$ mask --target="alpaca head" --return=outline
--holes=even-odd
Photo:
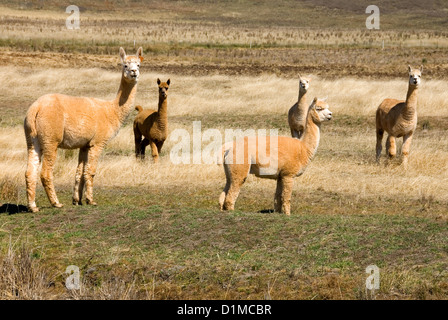
[[[310,112],[314,122],[318,124],[322,123],[320,122],[328,121],[332,119],[332,113],[329,109],[329,105],[325,102],[325,99],[323,99],[319,100],[316,96],[310,106],[309,112]]]
[[[161,82],[161,80],[159,79],[157,79],[157,83],[159,88],[159,97],[164,98],[164,99],[167,98],[167,92],[169,88],[170,83],[170,79],[169,79],[165,82]]]
[[[299,91],[302,92],[306,93],[309,88],[309,83],[311,79],[310,77],[301,77],[299,73]]]
[[[143,60],[142,53],[142,47],[140,47],[137,51],[136,55],[127,56],[124,49],[120,46],[120,56],[122,64],[123,70],[123,76],[126,81],[131,83],[132,82],[137,82],[139,77],[139,72],[140,64]]]
[[[409,85],[412,86],[417,87],[420,85],[421,81],[421,75],[423,70],[423,66],[419,66],[421,67],[418,69],[414,69],[410,66],[408,66],[409,78]]]

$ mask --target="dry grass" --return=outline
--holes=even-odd
[[[383,81],[352,79],[340,79],[333,81],[316,78],[311,83],[311,95],[321,97],[328,96],[328,101],[335,116],[335,122],[324,125],[322,139],[318,155],[304,176],[298,180],[295,189],[299,192],[309,192],[320,189],[358,195],[360,198],[382,196],[392,197],[405,195],[415,199],[431,196],[438,201],[448,201],[448,144],[444,138],[446,119],[448,115],[446,81],[436,80],[424,82],[419,98],[420,126],[413,144],[409,171],[405,173],[398,167],[385,168],[376,166],[373,162],[375,141],[373,119],[378,102],[387,97],[404,98],[407,89],[406,80]],[[148,108],[156,108],[157,94],[155,79],[171,77],[173,83],[169,101],[170,130],[183,128],[192,134],[192,121],[202,121],[202,130],[217,129],[224,135],[224,129],[262,129],[279,128],[281,134],[289,134],[284,116],[297,97],[297,81],[285,79],[274,76],[228,78],[224,76],[198,77],[185,77],[169,75],[144,74],[141,79],[136,103]],[[95,181],[97,186],[156,186],[162,181],[168,185],[184,184],[221,185],[223,181],[222,168],[215,165],[171,165],[169,152],[176,142],[169,138],[164,147],[161,164],[157,166],[147,163],[138,163],[133,156],[133,141],[130,123],[134,116],[134,112],[117,137],[111,141],[103,154]],[[52,92],[110,98],[114,96],[120,74],[92,69],[53,69],[28,73],[16,68],[6,67],[1,69],[5,76],[0,84],[3,88],[0,99],[16,96],[19,91],[24,92],[19,99],[30,103],[41,94]],[[3,201],[24,202],[24,194],[20,191],[23,187],[23,175],[26,164],[26,151],[22,127],[1,128],[0,147],[8,152],[1,154],[0,171],[9,173],[1,178]],[[56,184],[72,184],[78,152],[61,151],[55,170]],[[273,182],[254,179],[248,185],[254,184],[258,187],[273,189]],[[431,129],[421,130],[422,122]],[[16,115],[24,115],[24,110]]]
[[[446,299],[448,292],[447,254],[448,152],[448,97],[445,75],[448,68],[446,22],[442,7],[412,0],[413,11],[395,9],[406,1],[377,1],[382,11],[380,32],[365,32],[365,8],[369,1],[280,1],[173,2],[145,1],[145,11],[139,1],[78,1],[82,11],[81,31],[65,30],[65,7],[55,0],[26,2],[9,0],[0,9],[0,207],[0,299]],[[51,209],[40,182],[36,201],[42,209],[38,214],[22,213],[19,204],[26,204],[25,184],[26,148],[22,125],[27,108],[38,96],[53,92],[110,99],[114,97],[119,84],[118,47],[133,48],[134,40],[146,50],[136,103],[152,109],[157,107],[156,78],[172,80],[168,105],[170,131],[181,128],[192,134],[192,121],[201,121],[202,129],[278,129],[281,135],[289,135],[285,113],[298,97],[297,73],[312,73],[311,96],[327,97],[335,118],[322,126],[322,137],[317,155],[303,176],[296,179],[292,201],[292,215],[260,214],[260,210],[272,208],[275,182],[250,177],[242,189],[234,213],[219,213],[217,200],[225,181],[222,167],[212,164],[172,165],[169,153],[176,142],[167,139],[158,165],[134,160],[132,125],[133,112],[118,135],[108,145],[101,158],[95,179],[97,207],[70,205],[78,151],[59,150],[55,173],[56,190],[65,208]],[[418,105],[419,123],[412,146],[408,172],[403,172],[398,161],[387,168],[375,164],[374,110],[385,97],[405,98],[408,64],[426,64]],[[374,263],[381,269],[381,289],[374,294],[365,291],[365,268]],[[65,267],[75,264],[81,268],[81,290],[70,291],[65,288]],[[133,20],[122,13],[132,12]]]
[[[239,13],[232,10],[232,4],[223,5],[212,3],[199,5],[187,2],[172,5],[185,8],[191,6],[191,10],[180,10],[181,19],[171,10],[153,8],[148,4],[132,13],[131,20],[119,10],[109,10],[100,14],[88,8],[81,13],[81,30],[67,30],[65,20],[68,16],[62,8],[47,10],[23,10],[6,7],[1,7],[0,26],[0,45],[25,51],[83,52],[109,54],[116,52],[117,46],[126,44],[131,45],[134,40],[152,54],[177,55],[178,48],[277,48],[326,47],[379,48],[384,44],[387,49],[396,47],[447,48],[446,29],[440,29],[446,22],[417,15],[420,19],[416,20],[415,12],[409,10],[387,15],[383,12],[381,32],[372,32],[365,28],[365,8],[358,12],[326,10],[322,7],[310,7],[296,2],[277,4],[271,7],[269,2],[263,3],[257,8],[250,8],[257,4],[237,3]],[[247,14],[253,19],[247,19],[246,10],[257,10],[258,15]],[[255,18],[264,13],[269,21],[259,21]],[[277,15],[272,13],[276,11],[282,11]],[[412,23],[411,27],[406,27],[407,23]],[[437,13],[441,10],[431,9]],[[300,16],[299,23],[296,16]]]
[[[226,76],[216,75],[197,77],[144,72],[140,81],[136,103],[148,108],[157,108],[156,79],[173,77],[174,90],[170,98],[169,116],[184,116],[201,117],[205,114],[235,113],[244,114],[282,114],[297,100],[297,79],[287,79],[273,75],[265,75],[258,77],[243,76],[230,78]],[[11,114],[12,119],[15,111],[23,119],[27,107],[41,95],[52,92],[56,92],[71,95],[91,96],[109,99],[115,97],[120,77],[120,71],[106,71],[96,68],[79,69],[65,68],[33,69],[10,66],[0,68],[3,77],[0,81],[1,90],[0,97],[0,107]],[[389,97],[405,99],[407,88],[406,65],[403,65],[403,78],[392,80],[383,80],[344,78],[329,80],[319,76],[313,76],[311,94],[320,97],[328,97],[333,110],[337,113],[355,116],[372,116],[382,99]],[[419,94],[419,115],[430,116],[437,110],[437,117],[448,117],[446,85],[446,80],[427,80],[423,78],[424,82]],[[5,115],[4,122],[9,120]],[[26,109],[18,109],[24,105]],[[5,136],[4,141],[10,140]]]
[[[13,242],[10,237],[9,246],[6,253],[0,254],[0,299],[29,300],[52,299],[51,288],[54,284],[53,280],[54,276],[48,273],[48,269],[43,267],[37,260],[32,250],[25,246],[20,246],[17,242]]]
[[[9,245],[4,253],[0,253],[0,300],[50,300],[54,299],[93,300],[122,300],[151,299],[151,285],[145,291],[135,287],[138,280],[141,287],[141,276],[134,272],[117,274],[102,270],[97,267],[86,270],[80,279],[80,289],[69,290],[65,288],[65,280],[69,275],[50,267],[42,262],[40,248],[31,249],[30,244],[22,241],[21,237],[14,240],[10,236]]]

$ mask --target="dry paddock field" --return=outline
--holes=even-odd
[[[215,164],[173,165],[170,160],[170,151],[176,142],[168,139],[163,148],[159,165],[135,160],[132,129],[133,111],[124,126],[103,152],[95,179],[96,207],[70,205],[78,151],[59,151],[54,173],[56,190],[65,208],[51,209],[42,187],[38,185],[37,204],[43,209],[37,214],[14,211],[26,204],[25,184],[26,150],[22,124],[28,106],[42,94],[53,92],[110,99],[115,96],[120,77],[118,53],[61,53],[52,48],[45,50],[19,50],[11,43],[0,50],[0,199],[0,278],[0,298],[5,299],[300,299],[447,299],[448,291],[448,82],[439,72],[435,62],[430,60],[427,79],[424,71],[418,106],[419,122],[412,145],[408,171],[404,171],[398,160],[388,167],[375,164],[375,109],[385,97],[405,98],[407,88],[406,55],[396,54],[403,66],[396,66],[395,76],[379,77],[364,57],[365,68],[358,66],[356,74],[326,75],[325,67],[314,64],[308,69],[312,74],[309,99],[327,97],[334,119],[322,125],[320,147],[304,175],[295,180],[290,217],[271,212],[276,182],[249,177],[243,187],[234,212],[219,212],[218,197],[225,183],[223,168]],[[198,50],[224,54],[213,59],[191,56],[180,48],[181,57],[151,52],[143,63],[136,101],[145,108],[157,108],[156,79],[171,79],[168,101],[169,131],[181,128],[193,133],[193,121],[201,121],[202,130],[211,129],[278,129],[280,134],[289,135],[287,112],[298,97],[298,80],[288,72],[282,72],[283,61],[277,61],[278,69],[260,71],[259,63],[244,60],[247,48],[237,49],[236,64],[259,66],[241,74],[219,70],[218,64],[232,65],[223,52],[205,48]],[[82,284],[80,290],[65,290],[65,268],[70,265],[80,266]],[[365,289],[366,269],[370,265],[378,265],[381,276],[381,288],[373,293]],[[189,64],[197,68],[204,61],[216,71],[187,72]],[[276,48],[266,53],[262,48],[258,60],[263,61],[263,53],[278,58]],[[26,38],[25,29],[7,29],[11,39],[16,31]],[[9,8],[8,14],[22,20],[21,13]],[[164,60],[177,68],[163,69]],[[446,50],[438,48],[434,54],[442,56]],[[303,50],[318,50],[323,57],[327,48]],[[362,76],[362,70],[368,70],[371,76]],[[107,33],[116,26],[111,22]],[[56,32],[56,40],[64,36]]]

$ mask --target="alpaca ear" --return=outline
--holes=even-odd
[[[119,53],[122,63],[125,63],[126,55],[125,50],[121,47],[120,46]]]
[[[301,73],[298,74],[299,80],[302,79],[301,75],[299,74]]]
[[[328,98],[328,96],[326,97],[321,99],[321,101],[325,102]]]
[[[421,65],[420,67],[420,71],[422,74],[423,69],[423,65]]]
[[[157,84],[160,85],[161,81],[158,77],[157,82]]]
[[[170,79],[168,79],[166,83],[169,85],[170,85]]]
[[[409,73],[413,70],[412,69],[410,65],[408,65],[408,71]]]
[[[138,58],[139,56],[140,61],[143,61],[144,59],[142,55],[143,54],[143,50],[142,47],[139,47],[136,54],[137,56]]]
[[[318,98],[316,97],[315,97],[312,102],[310,107],[313,108],[314,108],[317,102]]]

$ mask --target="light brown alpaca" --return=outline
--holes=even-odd
[[[138,106],[134,109],[138,110],[138,114],[135,118],[133,128],[134,128],[135,150],[136,157],[144,159],[146,147],[150,144],[154,162],[158,162],[159,154],[168,134],[167,103],[168,91],[170,83],[170,78],[166,82],[162,82],[157,78],[157,82],[159,90],[159,96],[158,111],[152,110],[143,110],[142,106]]]
[[[274,210],[290,215],[290,202],[294,177],[301,176],[317,150],[320,138],[320,126],[323,121],[330,120],[332,116],[327,104],[315,98],[308,111],[306,124],[302,140],[283,136],[271,138],[259,137],[245,137],[230,144],[228,143],[223,146],[223,155],[224,169],[226,176],[226,185],[219,199],[221,210],[233,210],[242,185],[250,172],[260,178],[277,179],[277,185],[274,202]]]
[[[120,55],[123,67],[120,85],[116,98],[111,101],[107,101],[94,98],[68,96],[60,94],[48,94],[41,97],[32,104],[27,113],[24,123],[28,152],[28,164],[26,174],[26,184],[29,209],[34,213],[39,210],[35,202],[35,191],[39,166],[42,161],[41,180],[52,207],[63,207],[56,195],[53,183],[53,172],[58,148],[69,149],[80,149],[73,196],[73,205],[81,204],[84,186],[86,187],[86,203],[95,205],[93,198],[93,182],[99,157],[107,142],[117,134],[124,121],[132,110],[137,87],[140,63],[143,59],[142,54],[142,48],[138,49],[135,56],[126,56],[124,49],[120,47]]]
[[[409,85],[406,100],[386,99],[379,106],[376,113],[376,134],[377,138],[376,149],[376,159],[379,164],[382,148],[382,141],[385,130],[388,134],[386,143],[386,147],[389,159],[393,159],[396,155],[396,138],[403,137],[402,153],[403,157],[402,162],[404,167],[407,167],[409,151],[413,135],[417,125],[417,103],[418,89],[421,82],[421,75],[423,68],[421,65],[420,69],[413,69],[408,65],[409,77]]]
[[[309,86],[310,78],[304,78],[299,75],[299,94],[298,101],[289,109],[288,116],[288,121],[291,132],[292,137],[295,138],[301,139],[305,127],[307,114],[309,105],[308,105],[306,97]]]

